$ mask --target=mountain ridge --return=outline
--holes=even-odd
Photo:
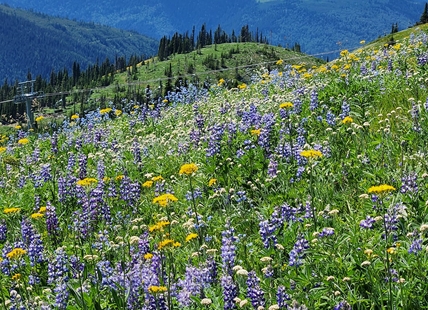
[[[40,74],[45,77],[49,75],[50,71],[66,68],[71,68],[73,62],[78,62],[83,68],[98,61],[104,61],[106,57],[113,59],[116,55],[129,57],[133,54],[145,54],[148,58],[157,52],[157,41],[142,35],[134,31],[128,31],[121,29],[115,29],[111,27],[98,25],[94,23],[84,23],[47,15],[8,7],[0,4],[0,18],[2,22],[0,26],[0,41],[4,42],[0,54],[0,77],[5,77],[10,80],[26,78],[27,73]]]

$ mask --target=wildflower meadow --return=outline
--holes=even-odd
[[[252,73],[252,82],[229,90],[225,78],[207,90],[190,86],[170,94],[156,105],[147,106],[126,98],[117,106],[110,105],[84,115],[73,115],[53,129],[48,118],[38,115],[39,128],[51,128],[37,132],[18,127],[12,135],[0,137],[0,300],[3,309],[317,309],[422,309],[428,307],[428,167],[427,162],[428,124],[428,34],[416,29],[410,37],[391,46],[369,48],[363,43],[357,51],[342,51],[338,59],[317,67],[307,67],[304,63],[291,66],[280,60],[268,70],[261,68]]]

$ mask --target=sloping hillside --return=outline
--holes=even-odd
[[[131,54],[151,56],[157,52],[157,41],[137,33],[89,23],[78,22],[22,10],[13,9],[0,4],[0,41],[2,45],[0,51],[0,78],[17,79],[21,80],[27,78],[27,71],[47,77],[52,70],[58,70],[65,67],[70,68],[75,60],[80,64],[82,68],[97,61],[104,61],[106,57],[113,59],[116,55],[129,57]]]

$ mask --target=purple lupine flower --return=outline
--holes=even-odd
[[[237,191],[236,194],[236,202],[242,202],[247,200],[246,192],[244,191]]]
[[[79,177],[80,179],[84,179],[86,177],[87,173],[87,156],[84,154],[79,154],[78,160],[79,168]]]
[[[288,309],[288,306],[287,301],[291,300],[290,296],[286,293],[286,290],[284,286],[283,285],[279,285],[281,286],[278,286],[276,296],[277,303],[280,308]]]
[[[5,221],[4,219],[0,221],[0,242],[2,242],[6,241],[7,237],[7,226]]]
[[[320,233],[319,232],[318,238],[322,238],[330,236],[334,234],[334,228],[326,227],[324,228],[323,229]]]
[[[139,145],[137,137],[135,137],[132,144],[131,149],[133,154],[134,160],[134,164],[139,165],[141,162],[141,152],[140,145]]]
[[[71,173],[73,172],[75,163],[75,156],[73,153],[69,155],[68,161],[66,169],[66,172],[70,174]]]
[[[192,266],[188,266],[184,275],[184,279],[178,281],[177,286],[181,288],[177,295],[177,300],[182,307],[187,307],[191,305],[192,301],[191,296],[200,296],[202,291],[208,285],[204,281],[204,270]]]
[[[375,219],[370,216],[367,216],[365,220],[361,220],[360,223],[360,227],[367,229],[371,229],[373,228],[373,224],[376,222]]]
[[[388,276],[384,278],[385,282],[390,282],[388,281],[395,282],[399,282],[399,275],[397,270],[390,267]]]
[[[256,271],[251,271],[248,273],[248,277],[246,282],[247,284],[247,296],[250,300],[254,309],[258,309],[259,306],[264,307],[265,305],[265,300],[264,293],[260,286],[260,280],[257,276],[255,272]]]
[[[237,239],[234,235],[234,228],[230,226],[229,222],[226,225],[226,230],[222,232],[222,243],[221,250],[222,266],[224,274],[232,274],[232,269],[235,263],[236,255],[236,247],[235,242],[236,244]]]
[[[264,126],[258,138],[258,145],[262,147],[267,155],[270,153],[270,147],[271,143],[270,139],[271,133],[275,123],[275,118],[273,113],[269,113],[264,115],[263,116],[261,122]]]
[[[51,167],[49,163],[42,165],[42,168],[40,174],[41,179],[42,177],[43,182],[46,182],[52,179],[51,171]]]
[[[51,150],[53,154],[57,154],[58,152],[58,136],[56,132],[54,132],[51,138]]]
[[[413,240],[408,251],[409,254],[413,253],[413,254],[417,255],[422,249],[422,245],[423,241],[420,235],[416,230],[412,235],[413,235]]]
[[[224,310],[236,309],[236,305],[234,300],[238,295],[238,290],[237,286],[230,275],[226,275],[221,278],[221,284],[223,291],[224,306]]]
[[[335,118],[336,118],[334,114],[333,114],[331,110],[328,110],[326,116],[326,120],[328,125],[330,126],[334,126],[336,122],[335,123]]]
[[[202,198],[202,192],[200,188],[196,188],[193,192],[188,191],[185,196],[187,201],[190,201],[194,199]]]
[[[339,115],[340,119],[342,119],[342,120],[346,117],[350,115],[350,106],[345,100],[342,104],[341,109],[341,113]]]
[[[66,281],[60,281],[62,282],[57,282],[57,283],[53,291],[55,294],[55,300],[54,307],[61,310],[66,309],[68,304],[69,292]]]
[[[206,152],[206,157],[212,157],[221,153],[221,142],[223,135],[224,131],[224,127],[221,125],[215,125],[210,128],[209,129],[210,134],[209,138],[208,145]]]
[[[410,173],[402,178],[402,184],[400,190],[401,193],[418,193],[417,174],[413,172],[414,173]]]
[[[309,105],[310,111],[314,111],[318,106],[318,92],[315,90],[314,89],[311,93],[310,98],[310,107]]]
[[[269,248],[271,246],[275,246],[277,243],[277,239],[273,232],[275,232],[277,228],[276,226],[271,224],[269,220],[264,220],[266,221],[261,221],[259,224],[259,232],[260,234],[265,248]]]
[[[268,174],[269,177],[272,178],[276,177],[278,172],[278,162],[276,161],[271,157],[269,161],[267,174]]]
[[[303,264],[303,260],[305,256],[305,251],[309,248],[309,244],[307,240],[301,235],[297,236],[297,240],[289,254],[289,266],[295,266],[297,267]]]
[[[97,175],[99,180],[102,180],[105,176],[105,165],[103,161],[101,160],[99,160],[97,164]]]
[[[68,275],[69,270],[68,263],[68,257],[63,248],[58,248],[55,252],[55,257],[49,260],[48,271],[48,276],[47,283],[50,284],[57,283],[62,281],[67,282],[69,278]]]
[[[125,176],[121,179],[121,180],[119,188],[120,196],[121,199],[128,203],[128,205],[133,205],[138,200],[140,196],[141,190],[140,186],[138,182],[133,183],[129,177]]]
[[[56,208],[48,201],[46,204],[46,225],[48,234],[49,234],[56,237],[59,231],[59,222],[56,213]]]
[[[334,306],[333,310],[350,310],[352,309],[349,303],[345,301],[341,301],[341,302]]]

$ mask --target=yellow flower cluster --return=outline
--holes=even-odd
[[[19,273],[15,274],[10,278],[14,281],[19,281],[21,278],[21,274]]]
[[[71,116],[71,120],[74,120],[79,119],[79,115],[78,114],[74,114]]]
[[[210,187],[217,183],[217,179],[213,178],[211,178],[208,183],[209,188]]]
[[[18,144],[23,145],[27,144],[29,143],[29,139],[27,138],[23,138],[18,140]]]
[[[152,177],[152,181],[155,182],[159,182],[163,180],[163,178],[160,174],[159,176]]]
[[[101,109],[100,112],[101,115],[107,114],[111,112],[113,110],[110,108],[104,108],[106,109]]]
[[[250,131],[251,135],[255,136],[259,136],[261,133],[261,129],[255,129]]]
[[[163,293],[167,291],[167,288],[164,286],[155,286],[151,285],[153,286],[149,286],[148,291],[152,294]]]
[[[244,82],[243,84],[241,84],[237,87],[242,90],[248,87],[247,86]]]
[[[188,242],[192,240],[197,238],[198,236],[198,234],[194,233],[189,233],[191,234],[187,235],[185,240],[187,241],[185,242]]]
[[[276,65],[282,65],[283,64],[283,60],[281,59],[279,59],[276,63]]]
[[[177,247],[181,246],[181,243],[177,242],[172,239],[166,239],[158,243],[158,249],[160,250],[167,247]]]
[[[13,259],[18,258],[26,254],[27,252],[27,251],[21,248],[14,248],[13,250],[6,254],[6,257],[10,259]]]
[[[36,120],[34,121],[38,122],[42,121],[44,118],[44,116],[40,116],[34,119]]]
[[[383,185],[373,186],[368,189],[368,193],[379,194],[386,193],[392,191],[396,190],[395,189],[393,186],[385,184],[381,184]]]
[[[316,150],[305,150],[300,152],[300,155],[306,158],[315,158],[322,157],[323,155],[320,151]]]
[[[143,186],[141,187],[148,188],[152,187],[153,183],[154,182],[150,180],[145,182],[141,185]]]
[[[122,110],[117,109],[116,108],[115,113],[116,116],[120,116],[122,114]]]
[[[115,180],[118,181],[122,180],[125,176],[123,175],[119,175],[117,176],[116,176]]]
[[[279,107],[280,109],[284,109],[291,108],[293,107],[293,103],[289,102],[283,102],[285,103],[281,103]]]
[[[84,178],[86,179],[78,180],[76,183],[77,185],[82,186],[91,186],[93,184],[99,182],[94,178]]]
[[[8,208],[4,209],[3,213],[6,214],[11,214],[19,212],[21,209],[22,208],[13,207],[12,208]]]
[[[169,193],[165,193],[167,194],[164,194],[154,198],[153,201],[154,204],[158,204],[163,207],[165,207],[167,206],[169,202],[174,202],[178,201],[178,198],[177,198],[173,195]]]
[[[188,163],[190,164],[186,164],[182,165],[179,171],[180,176],[182,174],[190,175],[197,171],[198,170],[198,166],[197,165],[193,163]]]
[[[33,219],[38,219],[43,217],[44,216],[43,213],[40,213],[39,212],[31,214],[30,218],[31,217]]]
[[[162,229],[171,223],[168,221],[161,221],[155,224],[156,225],[149,226],[149,232],[151,232],[159,230],[159,231],[164,230]]]
[[[218,83],[218,86],[222,86],[225,82],[226,81],[222,78],[221,78]]]
[[[343,124],[353,123],[353,119],[349,116],[346,116],[342,121]]]
[[[2,153],[6,151],[8,149],[5,147],[0,147],[0,153]]]

